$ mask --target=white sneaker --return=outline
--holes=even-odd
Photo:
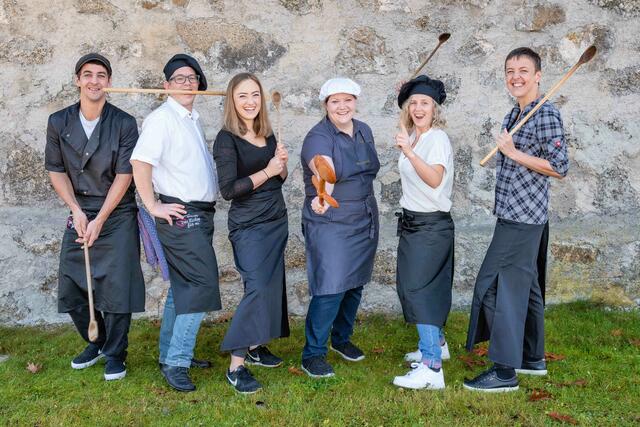
[[[411,363],[412,370],[403,376],[396,376],[393,381],[393,384],[400,387],[414,389],[421,389],[426,388],[431,390],[444,389],[445,387],[443,369],[441,368],[439,372],[435,372],[422,363]]]
[[[404,360],[408,362],[422,362],[422,354],[419,349],[415,351],[405,354]],[[450,360],[450,354],[447,342],[441,347],[441,360]]]

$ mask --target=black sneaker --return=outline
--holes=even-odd
[[[192,358],[191,361],[190,367],[193,368],[199,368],[203,369],[210,368],[212,365],[211,361]]]
[[[324,356],[314,356],[309,358],[302,360],[302,370],[307,373],[310,377],[317,378],[331,377],[335,375],[332,367],[326,360]]]
[[[104,379],[107,381],[123,379],[126,375],[126,371],[125,362],[118,360],[107,360],[104,373]]]
[[[330,347],[331,349],[341,355],[346,360],[355,362],[363,360],[365,357],[364,353],[357,347],[348,340],[346,343],[338,345],[332,344]]]
[[[88,344],[86,348],[77,356],[72,360],[71,365],[72,369],[84,369],[94,365],[101,359],[105,356],[95,344]]]
[[[505,380],[499,378],[494,366],[471,380],[465,379],[463,385],[465,389],[476,391],[494,393],[515,391],[519,389],[518,381],[516,375],[509,379]]]
[[[250,364],[255,365],[272,368],[280,366],[283,362],[282,359],[272,354],[266,346],[259,346],[252,350],[248,350],[247,354],[245,358],[245,362]]]
[[[520,369],[515,369],[516,373],[520,374],[536,376],[542,376],[547,375],[546,360],[542,359],[537,361],[527,361],[523,360],[522,364]]]
[[[226,377],[227,381],[232,385],[237,392],[244,394],[249,394],[254,393],[258,391],[262,388],[261,384],[255,379],[251,373],[245,366],[241,365],[232,372],[227,369]]]
[[[162,365],[161,372],[164,377],[169,385],[176,390],[184,392],[189,392],[197,390],[195,386],[192,382],[188,374],[188,368],[184,367],[173,366],[167,365]]]

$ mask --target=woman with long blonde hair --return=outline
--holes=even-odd
[[[422,75],[404,84],[398,94],[398,104],[401,108],[400,131],[395,138],[395,145],[401,152],[398,163],[401,178],[402,192],[398,231],[400,237],[397,258],[397,290],[407,323],[416,324],[419,337],[418,350],[405,354],[405,360],[412,362],[412,370],[405,375],[395,377],[393,383],[401,387],[416,389],[441,389],[445,387],[442,360],[450,357],[442,329],[447,319],[451,305],[452,293],[454,250],[454,224],[450,214],[454,172],[452,148],[448,136],[442,129],[445,123],[440,108],[446,97],[444,83]]]
[[[232,244],[235,264],[244,281],[244,295],[237,308],[221,346],[221,350],[231,352],[231,361],[226,376],[228,382],[240,393],[254,393],[262,387],[243,364],[247,363],[267,367],[276,367],[282,364],[282,359],[272,354],[265,345],[273,339],[289,335],[285,278],[284,252],[288,236],[288,218],[281,187],[287,176],[287,150],[274,136],[268,119],[266,103],[261,83],[254,74],[240,73],[232,78],[228,85],[224,108],[224,124],[215,141],[213,153],[217,168],[220,191],[225,200],[232,200],[228,215],[229,238]]]

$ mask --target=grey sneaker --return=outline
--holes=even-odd
[[[310,377],[317,378],[333,377],[335,374],[332,367],[326,360],[324,356],[315,356],[302,360],[302,370],[307,373]]]
[[[523,360],[522,364],[520,369],[515,369],[516,373],[519,374],[537,376],[544,376],[548,374],[546,364],[545,358],[537,361],[527,361]]]

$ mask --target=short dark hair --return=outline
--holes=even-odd
[[[107,72],[108,77],[110,78],[111,76],[111,70],[102,62],[98,60],[91,60],[82,64],[78,70],[76,74],[78,78],[79,77],[83,67],[88,64],[93,64],[98,65],[104,68]]]
[[[531,49],[527,47],[518,47],[520,48],[513,49],[507,56],[505,60],[505,70],[506,68],[506,62],[513,58],[518,58],[524,56],[530,58],[533,62],[535,67],[535,71],[541,71],[541,59],[540,55]]]

